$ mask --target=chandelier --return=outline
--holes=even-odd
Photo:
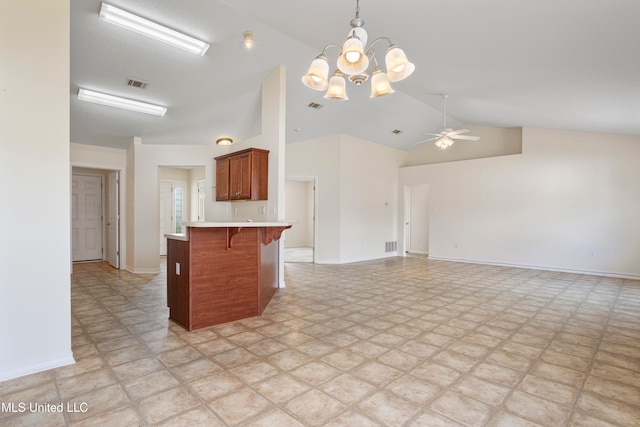
[[[347,39],[343,45],[331,44],[325,46],[321,53],[312,62],[307,73],[302,78],[302,82],[309,88],[320,91],[326,91],[324,98],[330,99],[347,100],[345,76],[358,87],[369,79],[369,68],[372,61],[374,65],[371,77],[371,99],[395,92],[389,83],[400,81],[411,75],[415,68],[414,64],[409,62],[403,50],[394,45],[388,37],[381,37],[377,38],[367,46],[367,33],[364,27],[364,22],[359,15],[359,0],[356,0],[355,18],[350,22],[351,29]],[[388,45],[385,57],[386,72],[379,67],[375,55],[374,45],[381,41],[386,41]],[[341,50],[337,60],[337,68],[329,80],[329,66],[328,59],[325,53],[330,48],[337,48]]]

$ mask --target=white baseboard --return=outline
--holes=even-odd
[[[159,268],[135,268],[128,266],[125,267],[126,271],[128,271],[134,274],[157,274],[161,273],[161,269]]]
[[[32,364],[25,365],[5,370],[0,370],[0,382],[48,370],[76,363],[73,357],[73,353],[69,352],[68,354],[60,356],[60,357]]]
[[[538,270],[562,272],[567,273],[600,276],[618,278],[640,280],[640,275],[626,274],[620,273],[590,270],[583,270],[564,268],[523,264],[506,263],[480,260],[475,260],[461,259],[442,257],[437,257],[430,255],[428,259],[435,260],[469,263],[474,264],[492,265],[499,266],[518,268]]]

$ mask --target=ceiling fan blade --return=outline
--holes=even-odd
[[[476,136],[458,135],[450,135],[448,136],[452,139],[465,140],[469,140],[476,141],[480,139],[480,137]]]
[[[439,136],[438,136],[428,139],[417,142],[412,145],[417,145],[427,142],[435,140],[439,138]]]
[[[446,134],[449,135],[447,136],[456,135],[469,132],[469,130],[467,129],[458,129],[460,130],[451,131]]]

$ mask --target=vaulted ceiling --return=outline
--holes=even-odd
[[[448,94],[447,123],[452,128],[463,124],[496,127],[535,127],[634,135],[640,135],[640,24],[640,3],[636,0],[546,0],[526,1],[500,0],[402,0],[398,1],[360,0],[360,14],[371,39],[385,35],[403,49],[417,70],[407,79],[393,84],[395,94],[370,100],[368,82],[359,87],[348,84],[349,101],[333,101],[301,84],[301,76],[327,43],[344,43],[355,8],[356,0],[305,1],[301,0],[112,0],[108,3],[201,39],[212,45],[204,56],[193,55],[99,20],[100,0],[71,0],[71,141],[81,143],[123,148],[137,135],[149,144],[211,144],[222,134],[241,140],[260,133],[260,84],[277,65],[286,66],[287,144],[339,133],[343,133],[409,151],[414,143],[443,127],[442,93]],[[155,117],[77,101],[78,87],[102,91],[169,107],[165,117]],[[243,49],[242,36],[247,29],[253,32],[256,46],[250,51]],[[148,83],[144,90],[126,85],[130,77]],[[319,110],[307,107],[311,102],[323,105]],[[328,51],[330,63],[335,61],[335,51]],[[377,56],[383,61],[384,45]]]

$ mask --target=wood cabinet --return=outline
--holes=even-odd
[[[245,150],[240,151],[221,156],[215,158],[216,162],[216,201],[251,200],[268,200],[268,157],[269,151],[255,148],[250,148]]]

